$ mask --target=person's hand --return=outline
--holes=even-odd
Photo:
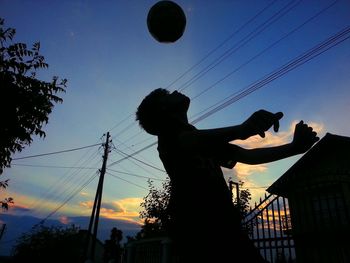
[[[302,121],[300,121],[295,127],[293,140],[292,142],[293,148],[296,153],[303,153],[310,149],[314,143],[316,143],[319,139],[319,137],[317,137],[317,133],[313,130],[313,128],[309,126]]]
[[[241,139],[246,139],[250,137],[258,134],[259,135],[263,138],[265,137],[265,131],[269,130],[273,125],[274,132],[278,132],[279,128],[279,120],[283,117],[283,113],[282,112],[272,113],[265,110],[259,110],[251,115],[246,121],[242,123],[242,135]]]

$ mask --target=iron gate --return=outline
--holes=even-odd
[[[255,207],[248,213],[243,222],[244,229],[247,229],[249,236],[264,258],[271,263],[288,262],[295,262],[295,246],[292,234],[292,227],[290,217],[288,201],[286,198],[270,194],[267,197],[266,193],[264,200],[260,200],[259,204],[255,204]]]

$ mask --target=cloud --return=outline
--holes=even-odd
[[[90,196],[90,194],[86,192],[83,191],[79,193],[81,194],[79,195],[84,196]]]
[[[93,203],[95,202],[91,201],[82,201],[84,202],[80,202],[79,204],[81,207],[91,209],[93,207]]]
[[[18,203],[15,199],[13,204],[9,204],[9,208],[6,212],[6,213],[13,214],[18,214],[27,213],[31,211],[31,209],[27,206],[18,201]]]
[[[291,124],[288,130],[276,133],[269,132],[268,130],[265,134],[265,138],[261,138],[259,135],[253,136],[245,140],[237,140],[232,143],[248,149],[258,148],[271,147],[286,144],[292,141],[295,125],[299,122],[295,120]],[[269,167],[265,164],[254,165],[250,165],[239,163],[238,162],[234,168],[236,174],[234,175],[239,179],[244,179],[248,176],[254,173],[260,173],[267,172],[268,168]],[[324,129],[324,125],[321,123],[312,122],[308,122],[309,126],[313,127],[313,130],[320,134]]]
[[[241,163],[237,163],[233,169],[231,170],[223,168],[223,172],[226,179],[230,177],[235,181],[243,181],[244,183],[243,189],[248,188],[251,194],[252,200],[253,202],[257,200],[265,194],[265,186],[257,185],[255,181],[251,175],[256,174],[263,174],[267,175],[270,171],[269,170],[269,164],[250,165]],[[282,131],[275,133],[268,131],[265,134],[265,138],[261,138],[261,137],[257,135],[251,137],[246,140],[237,140],[232,143],[248,149],[256,148],[271,147],[285,144],[291,142],[293,137],[295,126],[299,121],[294,120],[291,123],[287,131]],[[309,126],[313,127],[313,130],[319,134],[323,133],[324,129],[324,124],[320,123],[312,122],[307,122]]]
[[[59,222],[65,225],[69,224],[70,222],[69,218],[66,216],[60,216],[59,218]]]
[[[110,206],[119,209],[107,209],[101,210],[101,216],[103,216],[107,218],[114,219],[134,220],[139,221],[139,217],[140,203],[143,200],[140,198],[124,198],[126,199],[121,199],[117,201],[110,203]]]
[[[237,176],[237,171],[233,170],[224,169],[223,171],[226,182],[231,177],[234,182],[238,182],[241,181],[244,183],[242,187],[239,188],[242,189],[248,189],[251,194],[251,200],[250,204],[252,205],[252,203],[256,202],[260,197],[264,196],[267,187],[265,186],[258,185],[249,177],[245,176]],[[255,168],[260,169],[258,166]],[[234,197],[235,195],[235,190],[234,192]]]
[[[292,141],[295,126],[299,121],[294,120],[290,125],[288,130],[286,131],[281,131],[277,133],[273,133],[269,131],[265,132],[265,138],[262,138],[258,135],[253,136],[245,140],[237,140],[233,143],[245,148],[249,148],[270,147],[288,143]],[[319,134],[323,132],[324,128],[324,124],[320,123],[312,122],[308,122],[308,125],[312,127],[314,131],[315,131]]]
[[[234,170],[238,179],[240,180],[244,179],[248,176],[254,173],[262,173],[267,171],[267,164],[251,165],[241,163],[237,163],[234,168]]]
[[[139,213],[140,209],[140,204],[143,200],[140,198],[126,198],[115,201],[107,202],[102,202],[100,212],[101,217],[112,219],[120,219],[128,221],[140,223]],[[79,205],[84,208],[91,210],[93,206],[93,201],[86,201],[84,202],[80,202]]]
[[[104,209],[108,210],[112,210],[116,212],[124,212],[125,209],[117,202],[111,202],[109,203],[106,202],[102,203],[101,207]]]

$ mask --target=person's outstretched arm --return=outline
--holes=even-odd
[[[286,158],[294,155],[303,153],[310,149],[314,143],[318,141],[319,139],[313,129],[306,124],[301,121],[295,127],[294,136],[292,142],[290,143],[278,146],[265,148],[246,149],[233,145],[232,146],[232,155],[236,157],[235,160],[238,162],[249,164],[258,164],[271,162]]]
[[[265,132],[273,126],[276,133],[279,128],[279,121],[283,116],[283,112],[273,113],[269,112],[265,110],[259,110],[251,115],[246,121],[239,125],[213,129],[207,129],[191,131],[183,134],[182,138],[184,143],[192,148],[200,147],[208,144],[212,145],[224,143],[239,139],[243,140],[255,135],[259,135],[264,138],[265,136]]]

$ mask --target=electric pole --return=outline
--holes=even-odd
[[[231,176],[228,181],[229,187],[231,194],[232,200],[233,202],[233,185],[235,185],[236,189],[236,194],[237,204],[238,208],[240,204],[239,189],[239,183],[235,182],[233,182]]]
[[[5,231],[6,225],[7,224],[2,224],[1,228],[0,229],[0,241]]]
[[[95,254],[95,247],[96,243],[98,226],[101,203],[102,198],[103,186],[104,177],[106,170],[108,155],[110,151],[110,147],[109,143],[111,143],[109,131],[106,135],[106,140],[104,144],[104,151],[102,167],[101,166],[99,180],[96,192],[94,203],[90,220],[86,243],[85,251],[84,255],[85,255],[87,259],[94,260]],[[92,235],[91,246],[90,245],[90,235]]]

